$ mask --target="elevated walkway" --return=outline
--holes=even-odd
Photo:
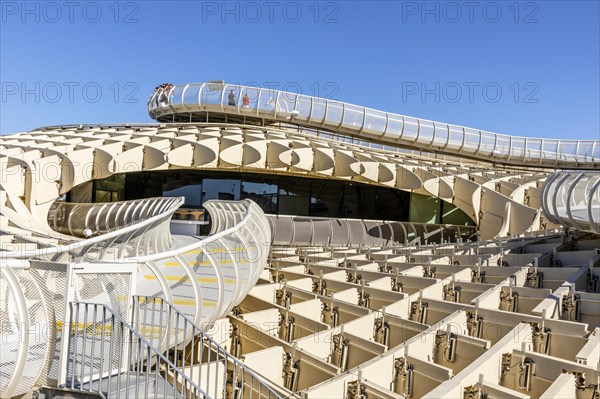
[[[352,136],[393,146],[401,146],[502,164],[562,168],[595,169],[600,165],[600,141],[566,140],[512,136],[380,111],[343,102],[276,90],[231,84],[210,82],[172,86],[167,90],[157,90],[148,101],[148,109],[150,116],[162,122],[196,122],[206,120],[207,113],[223,115],[222,120],[226,122],[284,122]]]

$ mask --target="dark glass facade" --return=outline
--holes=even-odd
[[[213,171],[179,171],[139,172],[112,176],[107,179],[94,181],[92,197],[94,202],[101,202],[105,199],[112,201],[164,196],[185,196],[185,208],[201,208],[204,202],[211,199],[236,200],[248,198],[258,203],[266,213],[274,214],[340,218],[348,218],[470,225],[474,224],[466,214],[452,204],[433,197],[408,192],[391,188],[375,186],[351,181],[332,180],[265,174]],[[107,193],[109,187],[113,191]]]

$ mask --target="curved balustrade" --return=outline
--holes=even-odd
[[[600,234],[600,172],[564,171],[551,175],[545,182],[542,193],[542,209],[549,221],[570,228],[593,232]]]
[[[477,228],[473,226],[448,225],[374,220],[346,219],[336,219],[316,217],[281,216],[267,215],[273,231],[273,243],[280,245],[336,246],[353,247],[384,247],[421,244],[466,241],[477,239]]]
[[[136,282],[136,293],[154,298],[161,298],[173,304],[189,322],[189,331],[185,329],[177,332],[177,337],[162,336],[148,339],[157,339],[155,347],[162,353],[175,342],[187,342],[193,340],[195,326],[207,327],[226,314],[241,301],[257,281],[267,262],[271,239],[271,228],[261,208],[252,201],[214,201],[204,203],[211,214],[214,234],[203,239],[187,238],[190,243],[176,248],[161,248],[159,253],[119,250],[112,262],[119,265],[137,264],[138,278]],[[45,330],[33,332],[32,326],[63,325],[63,303],[45,291],[47,283],[54,286],[57,295],[68,290],[63,272],[62,283],[55,283],[56,277],[48,277],[44,268],[55,269],[54,263],[40,261],[34,269],[21,259],[58,255],[77,250],[88,254],[95,247],[110,248],[120,242],[120,246],[138,246],[133,237],[147,236],[149,242],[165,234],[171,215],[183,202],[183,198],[173,198],[164,211],[146,220],[106,234],[77,242],[71,245],[33,251],[3,252],[0,258],[0,322],[3,356],[0,369],[0,397],[22,394],[32,388],[42,373],[47,374],[58,338],[54,333],[49,335]],[[107,301],[126,310],[130,299],[122,289],[116,288],[121,275],[114,272],[105,274],[113,279],[102,282],[95,277],[74,287],[76,299],[84,293],[94,301]],[[151,331],[144,328],[158,321],[158,313],[150,311],[137,314],[135,323],[141,337]],[[105,256],[100,259],[103,268],[110,266],[111,260]],[[45,333],[44,339],[38,338]]]
[[[500,163],[552,167],[579,168],[597,168],[600,163],[600,141],[566,140],[522,137],[498,134],[475,129],[384,112],[342,102],[275,90],[230,84],[210,83],[199,83],[174,86],[167,92],[158,89],[148,100],[148,109],[150,116],[160,121],[191,121],[195,112],[210,112],[234,115],[248,119],[280,121],[327,130],[396,145],[416,147],[426,151],[445,153]],[[228,97],[233,93],[233,101]]]
[[[227,313],[238,304],[255,284],[267,261],[271,239],[271,228],[264,214],[258,205],[251,200],[235,201],[210,200],[203,204],[210,213],[213,224],[213,234],[201,240],[162,253],[122,260],[144,264],[137,292],[143,295],[163,297],[174,304],[197,325],[205,325],[210,324]]]
[[[159,197],[117,202],[97,203],[78,203],[56,202],[49,211],[48,223],[55,231],[77,237],[86,238],[111,232],[143,221],[160,214],[171,207],[177,200],[173,198]]]
[[[66,224],[66,229],[71,233],[81,231],[74,228],[75,223],[85,223],[86,228],[94,228],[91,235],[104,231],[110,232],[64,245],[30,250],[20,248],[0,252],[0,258],[61,260],[68,254],[70,260],[99,261],[117,261],[125,257],[130,257],[166,251],[172,243],[169,225],[172,215],[184,202],[183,196],[174,198],[159,198],[118,203],[115,208],[108,204],[67,204],[63,207],[58,206],[52,219],[56,226],[59,219],[61,227]],[[103,213],[106,209],[116,211],[109,214]],[[70,205],[72,213],[56,214],[69,210]],[[145,214],[149,215],[148,219],[143,218]],[[116,230],[117,226],[126,226]]]

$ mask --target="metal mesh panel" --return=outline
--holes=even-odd
[[[2,356],[0,358],[0,396],[2,396],[10,381],[15,370],[16,361],[20,344],[20,329],[21,323],[16,308],[16,300],[2,269],[0,269],[0,320]]]
[[[46,316],[44,324],[43,334],[41,338],[47,342],[45,359],[46,359],[40,372],[39,378],[36,385],[44,385],[52,383],[56,383],[56,381],[50,381],[49,379],[51,360],[54,355],[55,349],[56,324],[55,311],[53,304],[53,294],[45,288],[46,281],[36,269],[30,269],[29,272],[32,278],[34,279],[42,297],[42,302]]]
[[[31,266],[36,269],[38,275],[40,280],[44,285],[49,297],[49,307],[54,310],[54,318],[51,322],[48,332],[48,341],[54,343],[48,347],[51,352],[50,362],[47,371],[48,384],[58,380],[59,366],[59,358],[64,319],[64,309],[66,302],[65,295],[67,291],[66,273],[67,265],[58,263],[35,261],[37,262],[31,262]]]
[[[124,273],[77,273],[75,280],[75,300],[82,302],[106,304],[118,314],[127,320],[128,308],[128,303],[130,296],[130,274]]]
[[[42,293],[31,275],[29,270],[17,269],[14,272],[23,291],[29,319],[29,331],[27,332],[29,339],[29,344],[27,350],[27,357],[23,372],[15,393],[25,392],[37,382],[41,371],[46,368],[49,343],[47,335],[48,317],[47,310],[44,304]]]

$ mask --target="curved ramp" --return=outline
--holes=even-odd
[[[137,265],[137,280],[133,283],[135,294],[166,300],[196,325],[205,326],[222,317],[240,302],[257,281],[267,262],[271,239],[271,228],[261,208],[251,201],[208,201],[205,205],[214,221],[212,235],[196,240],[185,246],[156,251],[148,251],[150,243],[158,240],[175,209],[181,205],[181,198],[175,198],[159,213],[150,218],[106,234],[58,247],[0,253],[0,320],[2,328],[2,358],[0,362],[0,397],[10,397],[25,393],[35,386],[47,383],[48,376],[57,378],[58,358],[63,324],[68,321],[63,313],[69,297],[95,303],[104,303],[126,315],[132,292],[128,291],[120,273],[106,270],[118,270],[121,265]],[[97,271],[72,286],[67,285],[68,264],[35,260],[62,257],[70,254],[84,255],[79,261]],[[92,263],[88,258],[92,253],[103,255]],[[165,351],[167,342],[162,339],[158,348]],[[142,328],[146,321],[138,318],[138,328]],[[100,322],[94,319],[87,322]],[[71,287],[75,292],[69,294]]]

